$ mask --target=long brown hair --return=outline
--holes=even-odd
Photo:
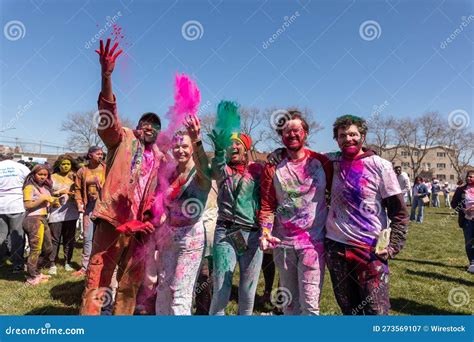
[[[36,164],[32,169],[25,179],[23,186],[23,190],[26,186],[31,185],[32,185],[37,189],[38,189],[42,186],[43,186],[52,193],[52,189],[53,183],[51,177],[51,171],[49,167],[47,165],[43,164]],[[36,181],[34,176],[41,170],[46,170],[48,173],[48,177],[42,185],[38,184]]]

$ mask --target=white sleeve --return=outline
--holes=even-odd
[[[394,171],[391,163],[387,161],[380,158],[381,162],[379,163],[381,179],[380,189],[382,198],[384,199],[402,193],[397,177]]]

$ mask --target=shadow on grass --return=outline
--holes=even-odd
[[[5,262],[2,264],[0,264],[0,280],[13,281],[19,281],[24,282],[26,279],[25,274],[26,273],[22,271],[18,273],[13,273],[13,266],[10,264]]]
[[[51,305],[40,308],[36,308],[26,313],[25,315],[78,315],[80,311],[76,308],[72,307],[58,307]]]
[[[419,271],[415,271],[407,268],[406,273],[409,274],[424,277],[432,279],[440,280],[459,284],[467,286],[474,286],[474,281],[471,281],[460,278],[458,278],[447,276],[443,274],[431,272]],[[468,275],[467,272],[466,275]]]
[[[391,262],[403,261],[406,262],[411,262],[420,264],[436,266],[452,268],[461,269],[465,269],[465,267],[464,266],[460,266],[448,265],[444,263],[426,260],[407,259],[399,258],[398,257]]]
[[[465,315],[467,314],[459,311],[454,311],[441,309],[431,305],[418,303],[418,302],[403,298],[390,298],[391,306],[391,310],[401,314],[414,315]]]
[[[60,301],[67,306],[74,306],[79,307],[81,303],[81,296],[84,289],[84,280],[79,280],[77,281],[68,281],[64,283],[55,286],[51,288],[50,292],[52,299]],[[78,309],[75,309],[77,314]]]

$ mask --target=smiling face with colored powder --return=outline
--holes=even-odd
[[[352,158],[356,157],[362,153],[362,146],[365,140],[365,135],[360,134],[359,128],[355,125],[351,125],[347,127],[342,127],[338,128],[337,138],[337,142],[341,151],[345,157]]]
[[[181,134],[175,136],[173,140],[174,141],[174,145],[172,150],[173,156],[178,163],[185,165],[190,159],[192,157],[193,151],[191,140],[188,134]]]
[[[298,151],[304,147],[306,140],[307,136],[307,132],[304,127],[302,120],[298,118],[294,118],[296,119],[289,120],[285,126],[281,133],[282,135],[282,141],[285,146],[288,150],[294,151]]]
[[[236,164],[245,163],[246,159],[246,149],[244,145],[239,141],[234,139],[232,139],[231,145],[228,147],[227,152],[227,157],[230,163],[232,164]]]

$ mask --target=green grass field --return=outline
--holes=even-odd
[[[410,224],[407,243],[403,251],[390,264],[390,294],[392,307],[391,314],[396,315],[452,315],[456,314],[471,315],[474,311],[474,275],[466,273],[467,259],[465,255],[462,231],[457,225],[457,217],[448,208],[427,208],[424,224]],[[11,273],[11,265],[7,264],[0,268],[0,315],[77,315],[83,288],[83,280],[75,278],[65,272],[63,267],[58,267],[58,275],[45,284],[34,287],[26,286],[24,275]],[[333,295],[329,274],[326,273],[320,312],[325,315],[339,315],[340,312]],[[256,304],[255,314],[271,311],[272,306]],[[236,314],[237,304],[234,298],[226,309],[229,314]],[[80,256],[80,244],[78,244],[74,256],[75,266],[78,267]],[[263,278],[261,274],[257,297],[263,294]],[[233,284],[237,283],[237,271]]]

